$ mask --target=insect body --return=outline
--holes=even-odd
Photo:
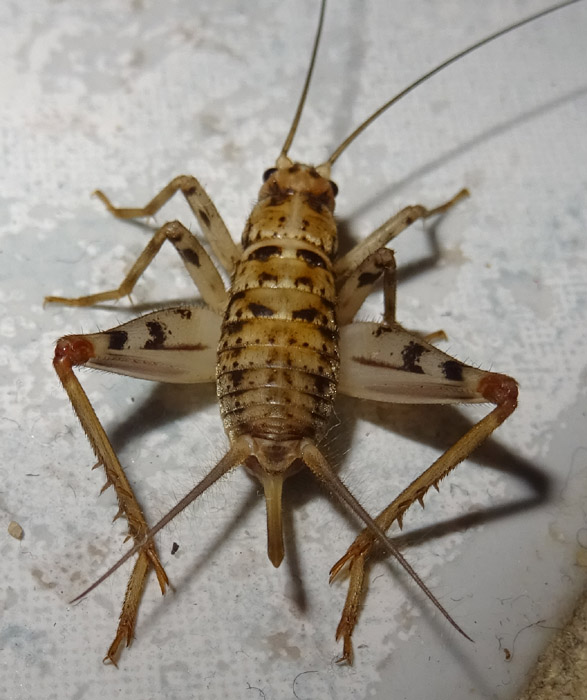
[[[222,418],[231,443],[241,436],[249,436],[254,443],[246,465],[262,482],[267,500],[268,518],[269,557],[277,567],[283,558],[281,527],[281,488],[284,477],[301,467],[304,438],[316,442],[324,433],[332,411],[339,373],[338,333],[336,317],[336,292],[332,262],[337,239],[334,217],[334,186],[314,168],[292,163],[284,157],[278,169],[269,172],[243,235],[243,252],[235,268],[218,351],[217,388]]]
[[[511,377],[470,367],[436,349],[430,339],[402,328],[395,318],[395,258],[385,245],[416,220],[443,214],[467,194],[466,189],[432,210],[420,205],[405,207],[344,256],[337,256],[337,233],[333,215],[337,188],[330,179],[331,166],[342,151],[372,118],[347,139],[324,164],[315,167],[291,161],[287,155],[306,91],[276,167],[266,172],[256,205],[244,229],[241,246],[234,242],[207,194],[193,176],[178,176],[143,208],[118,209],[100,192],[96,193],[117,218],[153,216],[178,190],[182,192],[194,213],[217,261],[231,277],[230,289],[226,289],[214,261],[194,235],[177,220],[163,225],[155,234],[119,288],[76,299],[48,296],[47,301],[82,306],[127,295],[166,239],[175,246],[207,306],[184,306],[151,313],[105,332],[64,337],[57,342],[54,365],[116,496],[136,546],[123,559],[138,554],[128,585],[117,633],[105,657],[115,663],[121,643],[132,641],[136,616],[149,568],[154,567],[163,593],[168,583],[152,537],[182,509],[230,469],[243,464],[262,483],[266,499],[269,559],[277,567],[284,557],[281,509],[282,483],[287,476],[307,467],[363,522],[365,528],[331,572],[334,577],[346,566],[350,567],[349,591],[336,636],[343,639],[343,659],[352,661],[351,638],[366,585],[366,561],[376,545],[384,545],[447,618],[457,627],[384,532],[396,521],[401,526],[403,514],[487,438],[516,409],[517,385]],[[204,479],[154,527],[150,529],[116,455],[72,368],[81,365],[153,380],[180,383],[216,382],[221,414],[230,445],[227,453]],[[338,478],[318,446],[329,423],[336,391],[359,398],[398,403],[491,403],[496,406],[448,449],[373,520]],[[366,323],[353,320],[364,299],[382,278],[384,290],[383,323]]]

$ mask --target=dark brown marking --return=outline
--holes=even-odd
[[[309,192],[305,194],[305,201],[308,206],[313,210],[320,214],[324,207],[331,209],[332,207],[332,200],[330,195],[327,191],[317,195]]]
[[[302,286],[308,286],[311,290],[313,286],[311,277],[305,276],[299,276],[301,277],[297,277],[294,281],[294,285],[297,287]]]
[[[210,227],[210,219],[207,214],[203,209],[199,209],[199,216],[201,219],[205,227],[209,229]]]
[[[401,353],[405,363],[401,366],[392,363],[359,356],[353,356],[352,360],[357,363],[363,365],[399,371],[407,371],[415,373],[422,374],[423,370],[419,365],[415,364],[422,353],[421,351],[428,351],[418,344],[412,341]],[[405,360],[410,359],[407,355],[411,355],[415,358],[411,366]],[[411,346],[421,349],[419,350],[412,349]]]
[[[360,275],[358,279],[358,285],[357,283],[358,288],[368,285],[374,284],[380,276],[381,272],[370,273],[366,272]]]
[[[223,329],[223,333],[233,334],[240,333],[245,325],[246,325],[246,321],[240,321],[230,321],[225,324]]]
[[[249,240],[250,235],[252,228],[252,224],[249,220],[243,232],[243,237],[242,235],[243,243],[246,244]]]
[[[127,341],[128,337],[128,332],[119,330],[117,331],[110,331],[108,335],[109,335],[109,342],[108,349],[115,350],[122,350]]]
[[[171,554],[174,555],[176,554],[179,549],[179,544],[175,542],[173,542],[171,550]]]
[[[200,267],[200,262],[198,254],[191,248],[185,248],[180,251],[183,258],[189,263],[197,267]]]
[[[253,303],[249,303],[248,307],[252,314],[256,317],[270,317],[274,315],[274,310],[262,304]]]
[[[271,196],[268,202],[268,207],[276,207],[281,205],[294,193],[288,189],[286,190],[280,190]]]
[[[322,197],[309,193],[305,193],[305,202],[309,208],[318,213],[318,214],[322,213],[324,206],[324,202]]]
[[[395,370],[400,370],[404,368],[398,366],[391,363],[378,360],[374,360],[370,358],[358,356],[353,356],[352,360],[358,364],[362,365]]]
[[[392,328],[383,324],[378,326],[378,327],[374,333],[375,337],[379,337],[384,333],[388,333],[392,331]]]
[[[192,186],[184,190],[185,195],[189,197],[195,195],[197,191],[197,188],[194,186]]]
[[[151,321],[146,323],[151,339],[146,342],[144,346],[145,349],[157,349],[163,347],[166,337],[163,325],[159,322],[155,321]]]
[[[327,267],[326,263],[323,257],[319,254],[313,251],[306,249],[298,249],[295,256],[303,260],[312,268],[318,267],[323,268]]]
[[[271,274],[266,272],[262,272],[258,277],[258,280],[261,287],[264,282],[272,282],[276,284],[278,282],[278,278],[277,275]]]
[[[234,347],[234,346],[230,348],[227,358],[229,360],[234,360],[232,361],[238,360],[246,349],[246,347]]]
[[[208,349],[209,346],[205,345],[201,343],[195,344],[183,344],[167,346],[163,347],[167,351],[200,351]]]
[[[190,320],[192,316],[192,311],[189,309],[177,308],[173,310],[175,314],[176,314],[180,315],[183,319],[188,320]]]
[[[283,249],[279,246],[272,245],[263,246],[258,248],[248,255],[247,260],[257,260],[262,262],[266,262],[270,257],[281,255]]]
[[[316,328],[320,333],[324,339],[331,343],[335,342],[338,337],[338,332],[327,327],[323,326],[317,326]]]
[[[305,321],[311,323],[315,320],[317,316],[321,315],[318,310],[312,307],[309,307],[301,309],[292,311],[292,319]]]
[[[453,381],[462,381],[463,377],[463,365],[459,362],[455,360],[449,360],[442,363],[441,368],[444,375],[446,379]]]
[[[331,382],[327,377],[321,376],[314,376],[313,378],[317,395],[322,397],[326,394],[328,394],[331,387]]]
[[[423,353],[428,352],[426,348],[418,343],[411,341],[403,348],[402,353],[403,365],[402,369],[409,372],[423,374],[424,372],[422,368],[418,363]]]

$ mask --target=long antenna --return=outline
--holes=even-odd
[[[355,129],[335,150],[324,164],[326,166],[332,166],[346,148],[373,122],[385,111],[409,93],[435,75],[463,57],[485,45],[520,27],[539,19],[551,13],[580,1],[578,0],[568,0],[551,7],[508,26],[483,39],[454,55],[419,78],[385,103]]]
[[[312,54],[304,85],[293,121],[280,154],[280,158],[286,157],[296,132],[307,95],[313,71],[322,30],[326,4],[326,0],[322,0],[319,22],[314,42]]]

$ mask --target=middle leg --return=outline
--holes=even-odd
[[[383,293],[384,299],[383,322],[382,327],[389,329],[397,325],[396,316],[397,271],[394,252],[387,248],[380,248],[365,259],[346,279],[341,286],[338,293],[337,318],[340,326],[349,325],[371,291],[383,274]],[[421,336],[424,341],[430,343],[447,339],[446,334],[441,329]]]
[[[240,246],[234,242],[225,224],[210,197],[195,177],[187,175],[180,175],[175,178],[158,193],[145,207],[125,208],[114,207],[107,196],[98,189],[94,193],[104,204],[110,213],[118,218],[127,219],[153,216],[178,190],[182,192],[198,221],[203,232],[210,244],[215,255],[228,273],[232,274],[241,252]]]
[[[451,199],[436,208],[429,209],[421,205],[414,205],[405,208],[395,215],[335,262],[334,268],[336,279],[344,282],[366,259],[388,243],[419,218],[426,218],[445,213],[464,197],[469,196],[469,191],[465,188],[460,191]]]
[[[45,298],[45,303],[57,303],[72,306],[90,306],[104,301],[117,300],[124,296],[129,295],[140,277],[159,251],[165,240],[169,240],[179,253],[188,272],[201,293],[203,299],[210,308],[219,313],[223,313],[228,298],[222,279],[211,258],[193,234],[177,220],[167,223],[157,230],[120,285],[114,289],[76,298],[49,296]]]

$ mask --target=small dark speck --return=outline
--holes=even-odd
[[[171,553],[173,555],[175,555],[179,549],[179,544],[175,542],[172,544]]]

